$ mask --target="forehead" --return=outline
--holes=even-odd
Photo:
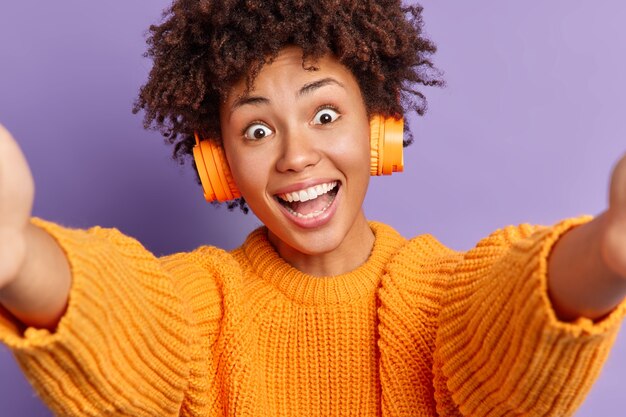
[[[351,88],[358,88],[356,80],[351,71],[331,55],[326,55],[314,60],[303,61],[303,51],[297,47],[288,47],[281,50],[274,60],[264,65],[253,81],[250,89],[246,92],[246,79],[241,80],[231,88],[225,101],[232,102],[244,96],[257,94],[264,95],[276,93],[280,91],[295,91],[301,88],[306,83],[323,78],[330,77]]]

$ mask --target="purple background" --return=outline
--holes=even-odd
[[[626,3],[614,0],[593,3],[580,1],[512,2],[487,1],[451,2],[424,0],[426,29],[439,48],[435,61],[446,74],[448,88],[426,90],[431,108],[426,117],[410,121],[417,142],[405,152],[405,174],[373,179],[366,203],[367,217],[392,224],[407,237],[430,232],[455,249],[469,249],[479,238],[504,225],[526,222],[548,224],[583,213],[597,214],[605,207],[608,176],[612,165],[626,149],[626,43],[622,24],[626,19]],[[31,164],[37,186],[35,215],[76,227],[113,226],[137,238],[158,255],[193,248],[204,243],[235,248],[259,221],[253,217],[207,206],[187,167],[181,168],[173,162],[158,133],[142,131],[141,117],[130,114],[131,104],[151,65],[143,56],[145,31],[169,2],[162,0],[91,2],[70,0],[62,2],[5,2],[0,13],[0,120],[16,136]],[[624,392],[626,361],[626,339],[621,335],[602,374],[577,416],[622,417],[626,404]],[[3,346],[0,350],[0,402],[3,416],[50,416],[34,396],[8,351]]]

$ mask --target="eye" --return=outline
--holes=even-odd
[[[259,123],[255,123],[246,128],[244,132],[245,138],[251,140],[260,140],[270,135],[274,132],[270,128],[263,124]]]
[[[340,117],[339,113],[335,110],[331,108],[326,107],[319,110],[315,115],[313,120],[313,124],[319,125],[331,123],[335,121]]]

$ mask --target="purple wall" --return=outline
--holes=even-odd
[[[447,89],[426,91],[431,107],[426,117],[411,122],[417,141],[405,154],[405,173],[389,178],[374,178],[366,204],[367,217],[390,223],[407,236],[430,232],[452,248],[465,249],[498,227],[524,222],[550,224],[562,218],[585,213],[598,214],[605,206],[610,165],[626,150],[626,45],[622,23],[626,20],[626,4],[615,0],[600,2],[564,1],[514,3],[483,0],[469,2],[424,1],[426,28],[439,47],[436,62],[446,73]],[[233,249],[258,222],[255,218],[207,206],[190,173],[169,160],[169,152],[157,133],[142,131],[141,117],[130,114],[131,103],[151,64],[140,56],[144,50],[144,32],[169,2],[150,0],[95,2],[69,1],[59,2],[6,2],[0,13],[0,119],[17,138],[31,163],[37,186],[35,215],[76,227],[95,225],[114,226],[137,238],[157,254],[190,249],[205,243]],[[621,337],[592,393],[576,416],[623,416],[626,403],[623,392],[626,363],[626,340]],[[50,416],[32,393],[7,350],[0,347],[0,402],[3,416]]]

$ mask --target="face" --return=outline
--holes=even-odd
[[[225,151],[235,182],[252,210],[268,228],[270,240],[284,258],[297,254],[312,256],[331,253],[353,245],[354,249],[370,238],[371,232],[363,214],[362,205],[369,182],[370,148],[369,139],[369,123],[366,109],[358,83],[350,71],[331,56],[326,56],[315,62],[316,71],[303,69],[301,48],[290,47],[283,50],[273,62],[264,66],[255,81],[252,89],[245,94],[245,80],[234,86],[220,108],[222,135]]]

